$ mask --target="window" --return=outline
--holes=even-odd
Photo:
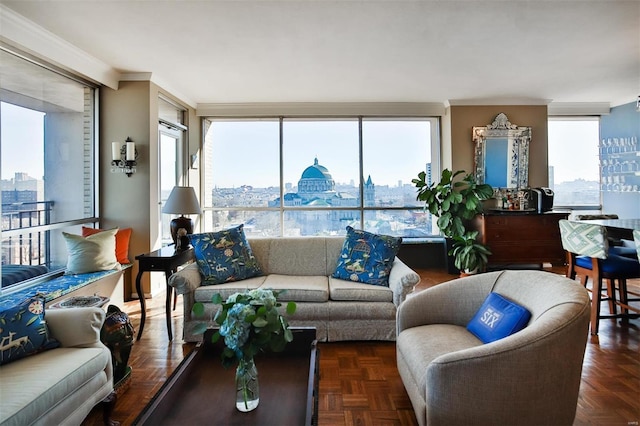
[[[582,209],[599,210],[601,202],[600,197],[599,134],[599,119],[590,117],[583,117],[579,118],[554,118],[549,120],[548,129],[549,185],[554,192],[554,207],[566,207]]]
[[[420,171],[431,170],[430,164],[437,153],[437,120],[433,118],[410,118],[402,119],[344,117],[328,119],[316,118],[204,119],[204,229],[208,231],[222,229],[243,223],[247,234],[261,236],[343,235],[347,225],[373,232],[406,237],[424,237],[432,233],[430,216],[424,212],[422,203],[416,201],[416,190],[411,181]]]
[[[184,152],[186,152],[185,133],[188,129],[184,124],[185,118],[185,110],[160,96],[159,101],[159,122],[158,135],[159,157],[159,195],[160,203],[158,212],[161,219],[159,232],[163,246],[173,243],[170,228],[170,223],[173,218],[170,214],[163,214],[162,210],[174,186],[185,184],[186,166]]]
[[[25,58],[0,49],[0,78],[2,85],[0,92],[0,138],[2,190],[2,288],[5,292],[9,287],[59,271],[65,267],[67,258],[66,246],[60,231],[81,233],[80,225],[95,222],[95,129],[94,114],[95,88]]]

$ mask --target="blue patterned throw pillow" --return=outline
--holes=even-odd
[[[44,297],[32,297],[25,300],[18,305],[0,312],[0,365],[8,363],[48,349],[52,349],[59,346],[59,342],[49,336],[48,328],[44,319],[45,312]]]
[[[467,325],[467,329],[484,343],[489,343],[501,339],[517,332],[525,328],[528,323],[531,316],[530,312],[525,308],[511,301],[497,293],[493,292],[488,295],[483,304],[472,319]]]
[[[203,285],[220,284],[228,282],[237,281],[260,275],[262,270],[253,254],[250,246],[245,237],[242,224],[232,228],[216,232],[189,235],[199,269],[204,278]]]
[[[361,230],[357,230],[348,226],[345,240],[333,277],[346,280],[384,286],[388,286],[388,277],[393,263],[403,238],[376,234]]]

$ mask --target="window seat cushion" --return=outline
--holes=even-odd
[[[0,309],[6,309],[17,304],[21,301],[39,294],[44,295],[46,302],[56,299],[113,274],[120,273],[127,269],[132,267],[132,263],[127,265],[122,265],[122,270],[112,270],[70,275],[61,275],[47,281],[38,283],[26,288],[0,296]]]

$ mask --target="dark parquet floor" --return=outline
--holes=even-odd
[[[396,369],[395,346],[393,342],[338,342],[320,344],[319,425],[329,426],[352,425],[417,425],[410,402]],[[574,425],[638,425],[640,420],[640,320],[635,319],[627,327],[610,320],[601,320],[599,336],[588,340],[585,356],[577,412]],[[179,337],[182,325],[181,297],[172,317],[175,341],[169,342],[166,331],[164,309],[164,296],[148,301],[144,334],[141,340],[135,342],[130,360],[133,371],[130,385],[120,393],[113,417],[124,425],[130,425],[193,346],[182,342]],[[416,291],[456,278],[440,270],[417,270],[423,278]],[[140,319],[140,310],[138,301],[126,302],[124,308],[137,330]],[[84,422],[84,426],[102,425],[101,409],[94,409]],[[640,289],[640,279],[630,283],[636,290]],[[203,410],[206,405],[206,396],[203,396]],[[215,413],[210,423],[215,425]]]

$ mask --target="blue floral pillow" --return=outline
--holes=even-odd
[[[193,246],[196,259],[200,272],[204,276],[203,285],[221,284],[228,282],[237,281],[260,275],[262,272],[258,263],[252,252],[251,248],[245,237],[242,224],[235,227],[217,232],[197,234],[190,235],[190,241]]]
[[[0,353],[0,365],[8,363],[37,353],[46,350],[55,348],[59,346],[59,341],[51,338],[44,318],[45,312],[44,297],[32,297],[25,300],[18,305],[0,312],[0,345],[2,349]]]
[[[336,278],[377,285],[388,286],[388,275],[403,238],[376,234],[361,230],[356,230],[348,225],[346,238],[335,271],[332,276]]]

